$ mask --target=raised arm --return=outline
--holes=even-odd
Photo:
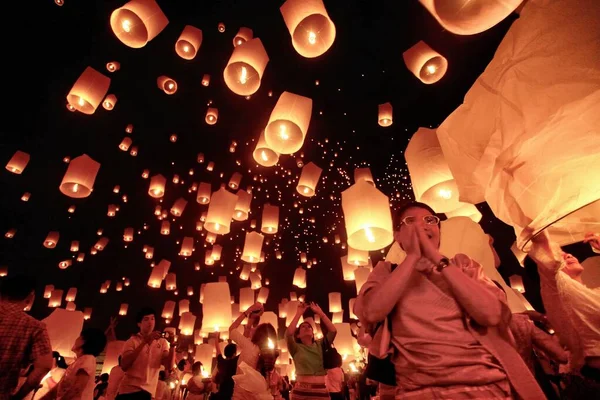
[[[335,326],[329,318],[316,303],[312,302],[311,301],[310,306],[311,310],[316,314],[319,315],[322,324],[324,324],[327,329],[328,333],[329,333],[333,334],[331,338],[329,338],[332,342],[335,337],[337,333],[337,330]]]
[[[300,318],[304,313],[308,307],[307,305],[301,302],[298,305],[295,316],[294,317],[290,323],[286,330],[286,335],[289,336],[293,337]]]
[[[255,303],[251,306],[245,311],[231,324],[229,328],[229,332],[230,332],[238,328],[244,320],[245,318],[249,317],[252,312],[263,309],[263,305],[259,302]]]

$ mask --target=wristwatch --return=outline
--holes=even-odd
[[[438,263],[435,268],[438,272],[443,272],[441,271],[450,265],[450,261],[447,257],[443,257]]]

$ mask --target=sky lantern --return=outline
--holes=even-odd
[[[117,206],[113,204],[109,204],[108,206],[107,215],[109,217],[114,217],[116,214],[117,210]]]
[[[360,180],[363,180],[372,185],[375,186],[375,183],[371,172],[369,168],[367,167],[363,167],[365,168],[356,168],[354,171],[354,181],[356,182]]]
[[[29,162],[30,158],[30,154],[20,151],[16,151],[9,161],[6,166],[6,170],[7,170],[15,174],[21,174],[24,170]]]
[[[74,84],[67,96],[68,103],[78,111],[85,114],[93,114],[106,95],[110,85],[110,79],[91,67],[87,67]]]
[[[237,200],[237,196],[235,194],[228,192],[223,186],[220,189],[212,194],[212,200],[209,206],[205,224],[204,227],[207,231],[220,235],[224,235],[230,233],[230,225]]]
[[[224,33],[226,28],[224,23],[223,22],[219,22],[217,27],[219,32],[222,33]]]
[[[106,96],[102,103],[104,109],[108,110],[109,111],[113,109],[114,109],[115,105],[116,105],[117,99],[116,95],[112,94],[110,94]]]
[[[440,80],[446,73],[448,66],[448,62],[445,58],[430,47],[423,41],[419,41],[419,42],[403,53],[403,59],[408,69],[420,80],[426,84],[433,84]]]
[[[68,259],[69,260],[64,260],[60,262],[59,263],[58,265],[60,269],[65,269],[71,266],[72,264],[72,260]]]
[[[90,307],[86,307],[83,312],[83,316],[84,320],[89,320],[91,318],[92,312],[92,308]]]
[[[215,244],[212,248],[210,252],[210,255],[213,260],[217,261],[221,259],[222,250],[222,246]]]
[[[242,175],[238,172],[234,172],[231,177],[228,184],[229,188],[236,190],[238,189],[242,178]]]
[[[319,167],[310,161],[309,163],[304,165],[296,188],[297,192],[303,196],[307,197],[311,197],[315,195],[316,187],[320,178],[323,169]]]
[[[5,233],[5,237],[10,239],[14,237],[16,233],[16,229],[15,228],[11,228]]]
[[[77,262],[83,262],[85,257],[85,254],[80,252],[79,254],[78,252],[77,259],[76,257]]]
[[[524,0],[418,0],[432,15],[440,24],[444,29],[458,35],[472,35],[480,33],[491,28],[503,20],[515,10]]]
[[[116,61],[111,61],[106,64],[106,68],[108,71],[109,72],[115,72],[119,70],[120,68],[120,63]]]
[[[355,249],[348,245],[348,249],[347,262],[350,264],[357,266],[366,266],[369,262],[369,258],[368,251]]]
[[[106,237],[101,237],[96,243],[94,246],[94,250],[95,249],[98,251],[103,251],[106,247],[109,242],[109,239]]]
[[[73,287],[71,287],[67,292],[67,293],[65,297],[65,301],[72,302],[74,302],[76,298],[77,292],[77,288]]]
[[[181,216],[185,209],[187,205],[187,201],[183,198],[178,198],[175,202],[170,210],[170,212],[173,216],[177,217]]]
[[[237,199],[236,204],[234,210],[233,219],[236,221],[243,221],[247,220],[249,215],[252,198],[251,194],[244,190],[238,190],[237,195]]]
[[[136,146],[132,146],[130,150],[130,155],[135,157],[136,155],[137,157],[138,151],[138,147]]]
[[[388,103],[380,104],[378,107],[378,122],[380,126],[385,127],[391,126],[393,122],[393,109],[391,103],[387,102]]]
[[[270,167],[276,165],[279,160],[279,154],[268,146],[265,139],[265,132],[264,129],[261,133],[254,151],[253,156],[254,160],[261,166]]]
[[[449,212],[445,212],[446,217],[449,218],[460,216],[464,216],[469,218],[473,220],[474,222],[479,223],[482,218],[482,214],[475,205],[467,203],[458,203],[460,204],[459,208]]]
[[[233,42],[234,47],[240,46],[241,45],[247,42],[253,38],[253,32],[250,28],[244,27],[240,27],[239,31],[238,32],[234,37]]]
[[[300,150],[304,142],[310,122],[312,109],[312,99],[288,92],[283,92],[279,98],[271,114],[265,130],[265,140],[267,145],[276,152],[282,154],[291,154]]]
[[[257,290],[261,288],[262,286],[261,279],[260,275],[256,272],[251,272],[249,278],[251,283],[251,287],[253,290]]]
[[[178,86],[177,87],[177,82],[173,79],[163,75],[157,78],[157,85],[159,89],[163,90],[166,94],[170,95],[174,94],[177,90]]]
[[[251,265],[249,264],[244,264],[240,272],[239,278],[246,281],[250,278],[249,277],[251,270]]]
[[[339,292],[331,292],[328,294],[329,304],[329,312],[333,313],[342,311],[342,302],[341,293]]]
[[[132,125],[134,124],[127,124],[125,130],[126,133],[129,134],[133,133],[134,126]]]
[[[510,287],[520,293],[525,293],[525,290],[522,277],[519,275],[514,274],[509,277]]]
[[[205,118],[205,122],[209,125],[213,125],[217,123],[218,117],[218,109],[216,108],[209,107],[207,110]]]
[[[183,30],[178,39],[176,43],[175,48],[177,54],[184,59],[189,60],[194,59],[202,43],[203,37],[203,33],[200,29],[190,25],[186,25]]]
[[[60,235],[59,232],[55,231],[50,231],[52,232],[49,232],[46,238],[43,243],[44,247],[49,248],[55,248],[59,240]]]
[[[110,24],[113,32],[121,42],[130,47],[135,48],[140,48],[144,46],[161,32],[165,28],[169,21],[158,5],[155,0],[131,0],[120,8],[113,11],[110,17]]]
[[[148,194],[152,197],[155,198],[160,198],[164,196],[165,189],[166,183],[166,179],[163,175],[160,174],[152,176],[150,183]]]
[[[211,185],[210,183],[204,182],[200,182],[200,184],[198,185],[196,201],[200,204],[209,204],[210,202],[212,192]]]
[[[26,192],[21,196],[21,200],[25,202],[29,201],[30,197],[31,197],[31,193],[30,192]]]
[[[280,8],[281,13],[292,38],[292,44],[296,51],[304,57],[309,58],[317,57],[325,53],[331,46],[335,40],[336,32],[335,26],[329,17],[322,0],[287,0]]]
[[[228,328],[231,324],[231,314],[230,291],[228,283],[224,282],[210,282],[205,285],[204,292],[202,331],[207,332],[218,332],[223,328]]]
[[[419,128],[409,141],[405,151],[405,158],[410,175],[414,194],[417,201],[425,203],[432,207],[437,212],[443,213],[453,211],[460,208],[458,188],[446,161],[445,157],[437,137],[435,130],[424,128]]]
[[[196,317],[193,313],[189,312],[186,312],[181,315],[179,327],[180,331],[180,334],[185,336],[189,336],[193,335],[195,322],[196,322]]]
[[[167,300],[164,305],[161,315],[162,318],[168,319],[172,319],[174,314],[176,305],[175,301]]]
[[[63,290],[58,289],[51,291],[51,296],[49,300],[49,307],[55,308],[60,307],[62,303],[63,291]]]
[[[160,288],[161,285],[164,278],[163,271],[164,273],[164,268],[159,264],[153,268],[148,281],[148,286],[152,288]]]
[[[269,288],[265,287],[261,287],[258,293],[256,301],[261,303],[264,304],[266,303],[268,298],[269,292],[270,291]],[[272,326],[278,326],[277,322]]]
[[[145,258],[148,259],[152,259],[154,254],[154,247],[150,246],[147,246],[145,253]]]
[[[82,155],[71,160],[59,188],[62,193],[69,197],[76,198],[84,198],[89,196],[92,192],[95,179],[101,165],[85,154]]]
[[[263,205],[262,219],[261,232],[267,234],[274,234],[278,232],[279,216],[279,207],[267,203]]]
[[[119,314],[121,316],[126,316],[128,311],[128,304],[126,303],[122,303],[120,306],[118,315]]]
[[[306,288],[306,270],[301,267],[297,267],[295,271],[293,278],[293,285],[298,287],[299,288]]]
[[[164,278],[165,282],[165,287],[167,291],[174,291],[177,289],[176,278],[176,274],[172,272],[169,273],[168,272]]]
[[[257,263],[260,258],[264,237],[263,235],[257,232],[246,232],[244,246],[241,258],[241,260],[250,263]]]
[[[169,235],[170,233],[170,222],[166,219],[161,222],[161,226],[160,233],[163,235]]]
[[[122,141],[119,146],[119,149],[123,151],[127,151],[128,150],[132,143],[132,139],[129,137],[124,137]]]
[[[124,229],[123,239],[125,242],[129,242],[133,241],[134,231],[135,230],[131,227],[129,227]]]
[[[236,46],[224,70],[223,74],[225,82],[228,88],[236,94],[243,96],[248,96],[253,94],[259,89],[264,71],[269,60],[267,53],[260,39],[254,38]]]
[[[78,252],[79,250],[79,241],[72,240],[70,247],[70,251],[73,252]]]
[[[54,289],[54,285],[49,284],[51,285],[45,285],[44,291],[43,298],[49,299],[51,296],[51,294]]]
[[[211,244],[214,244],[216,240],[217,236],[217,234],[210,232],[208,232],[206,236],[205,241]],[[212,261],[212,258],[211,259]]]
[[[184,237],[182,241],[181,248],[179,255],[186,257],[191,256],[194,248],[194,241],[193,237]]]
[[[201,82],[202,86],[208,87],[210,83],[210,75],[208,74],[204,74],[202,79]]]
[[[343,192],[342,193],[342,207],[344,214],[344,219],[348,241],[348,245],[356,249],[369,251],[378,250],[392,243],[393,239],[393,233],[391,213],[388,197],[371,185],[362,179]]]
[[[148,169],[144,169],[141,176],[142,176],[143,179],[147,179],[149,177],[150,171]]]

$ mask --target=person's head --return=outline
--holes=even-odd
[[[142,335],[148,335],[154,330],[155,326],[155,321],[156,313],[153,308],[148,307],[144,307],[137,313],[136,317],[136,321]]]
[[[177,364],[177,366],[178,370],[183,371],[184,371],[187,361],[186,359],[181,359]]]
[[[335,354],[332,360],[333,362],[333,368],[341,368],[343,363],[343,361],[342,356],[338,353],[336,354]]]
[[[202,367],[202,363],[200,361],[196,361],[192,366],[192,374],[195,376],[199,375],[201,372]]]
[[[31,300],[34,295],[34,292],[36,284],[35,279],[29,276],[23,275],[17,275],[4,278],[0,287],[0,299],[9,302],[26,304]]]
[[[82,331],[72,347],[72,350],[78,357],[82,355],[92,355],[96,357],[104,350],[107,341],[104,332],[95,328],[87,328]]]
[[[64,357],[61,356],[59,352],[55,351],[52,352],[52,353],[55,366],[56,367],[63,369],[66,369],[68,366],[65,361]]]
[[[310,341],[314,340],[314,334],[312,326],[309,322],[304,321],[297,327],[294,336],[296,342],[300,343],[304,341]]]
[[[267,347],[269,337],[273,341],[275,341],[277,337],[277,334],[273,326],[269,323],[262,323],[257,326],[252,336],[251,341],[260,348]]]
[[[435,246],[439,248],[440,240],[440,219],[432,208],[426,204],[418,202],[409,202],[400,207],[394,214],[393,219],[394,240],[402,247],[402,242],[406,240],[409,233],[407,226],[412,225],[418,225],[424,228],[425,233]]]
[[[120,354],[118,357],[118,365],[121,366],[121,363],[122,357]]]
[[[230,343],[224,348],[224,354],[225,358],[229,359],[234,357],[235,356],[237,351],[237,347],[236,344]]]
[[[564,272],[570,277],[575,280],[580,281],[584,268],[580,263],[578,259],[571,254],[566,252],[562,251],[561,255],[565,263],[565,267],[561,270]]]
[[[160,370],[159,373],[159,380],[161,381],[165,381],[166,379],[166,374],[165,370]]]
[[[108,382],[109,378],[109,374],[107,373],[103,373],[102,375],[101,373],[100,380],[102,382]]]

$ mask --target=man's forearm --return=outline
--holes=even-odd
[[[40,382],[44,377],[51,369],[34,368],[30,373],[25,382],[20,388],[12,397],[11,399],[19,400],[25,397],[29,393],[39,387]]]

